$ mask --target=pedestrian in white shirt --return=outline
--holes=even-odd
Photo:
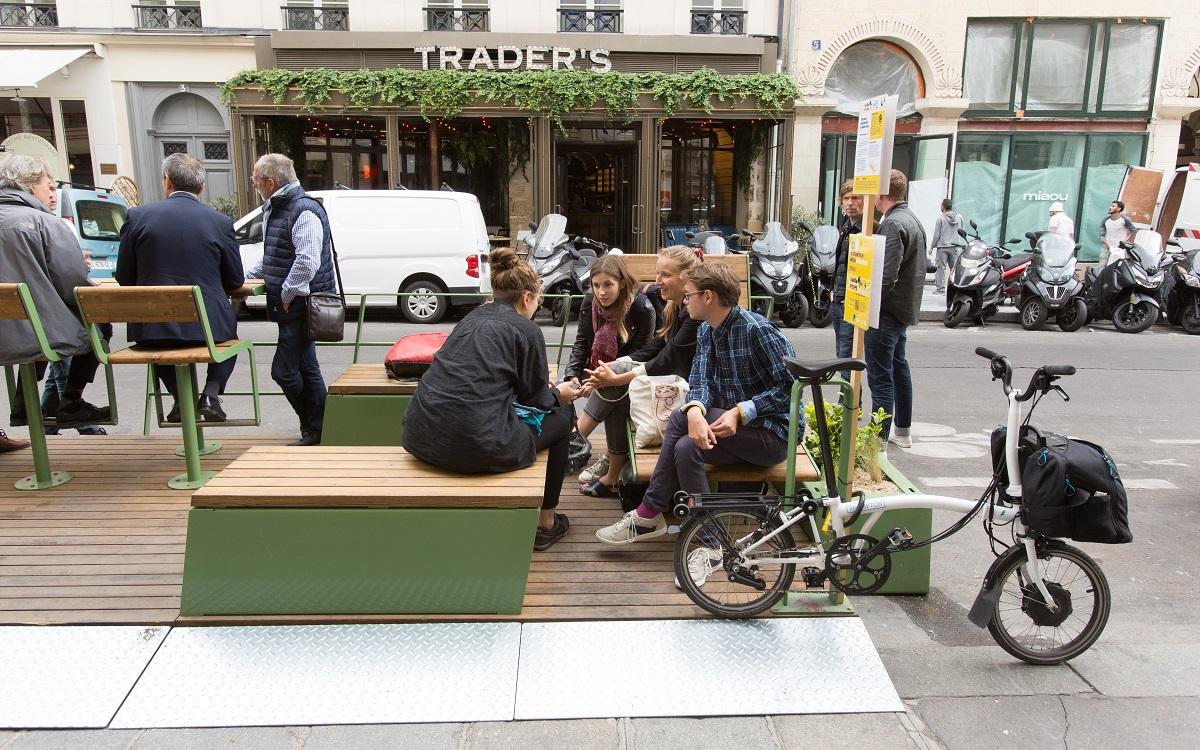
[[[1132,242],[1136,232],[1136,227],[1124,213],[1125,204],[1119,200],[1111,202],[1109,213],[1100,223],[1099,235],[1102,245],[1098,264],[1102,268],[1124,256],[1124,251],[1118,246],[1122,242]]]
[[[1064,213],[1064,207],[1062,202],[1054,202],[1050,207],[1050,219],[1048,227],[1048,231],[1055,232],[1073,240],[1075,236],[1074,225],[1073,220]]]

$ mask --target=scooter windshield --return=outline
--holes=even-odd
[[[753,243],[752,247],[755,252],[774,261],[782,261],[792,258],[795,252],[795,245],[784,232],[779,222],[768,222],[761,238]]]
[[[1047,267],[1061,268],[1066,266],[1075,255],[1075,245],[1072,240],[1058,233],[1046,233],[1039,238],[1037,244],[1043,262]]]
[[[567,220],[565,216],[557,214],[547,214],[541,220],[533,238],[532,249],[532,255],[536,258],[545,258],[550,256],[559,242],[565,234]]]
[[[1131,256],[1141,267],[1149,272],[1156,270],[1163,260],[1163,245],[1161,237],[1158,233],[1151,230],[1139,230],[1135,236],[1133,249],[1129,251]]]
[[[816,228],[813,232],[813,249],[815,254],[821,256],[832,256],[836,254],[839,237],[839,232],[835,227],[828,225],[823,225]]]

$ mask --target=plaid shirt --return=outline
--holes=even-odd
[[[691,404],[699,404],[706,412],[709,407],[730,409],[741,407],[744,426],[761,427],[787,440],[787,420],[793,377],[784,366],[783,357],[795,355],[794,349],[775,326],[759,315],[735,305],[724,321],[715,329],[705,322],[699,326],[696,352],[689,379]]]

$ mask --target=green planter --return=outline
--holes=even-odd
[[[411,399],[410,395],[377,395],[340,394],[327,396],[321,444],[339,446],[400,446],[404,416]]]

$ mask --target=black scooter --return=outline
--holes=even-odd
[[[1032,262],[1023,274],[1020,301],[1020,320],[1024,330],[1036,330],[1054,313],[1058,326],[1065,332],[1073,332],[1083,326],[1087,319],[1087,305],[1083,298],[1084,286],[1075,276],[1079,246],[1070,239],[1053,231],[1026,232],[1033,252]]]
[[[822,328],[829,325],[832,319],[832,312],[831,308],[837,263],[837,252],[840,235],[836,227],[826,225],[822,225],[811,230],[806,271],[802,285],[802,292],[808,298],[809,306],[808,320],[815,328]]]
[[[1185,332],[1192,335],[1200,334],[1200,248],[1185,252],[1178,252],[1173,256],[1169,271],[1164,282],[1164,296],[1168,323],[1172,325],[1181,325]],[[1172,240],[1166,244],[1178,247],[1178,243]]]
[[[1024,254],[1015,257],[1003,247],[989,245],[980,237],[976,223],[972,220],[970,224],[974,233],[973,237],[961,228],[958,234],[969,242],[961,251],[952,267],[947,289],[947,305],[943,320],[945,327],[954,328],[970,318],[982,321],[996,313],[1000,304],[1009,298],[1008,279],[1016,280],[1031,256]],[[1020,243],[1021,239],[1013,238],[1003,244],[1007,245]]]
[[[1146,330],[1158,320],[1162,305],[1159,294],[1164,279],[1163,248],[1161,236],[1150,230],[1139,230],[1132,243],[1123,241],[1118,245],[1126,254],[1097,272],[1094,268],[1088,271],[1086,296],[1089,321],[1110,317],[1118,332],[1139,333]]]

